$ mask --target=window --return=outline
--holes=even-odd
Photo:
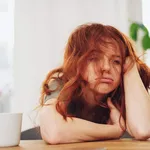
[[[9,106],[8,104],[10,99],[12,83],[12,59],[13,41],[13,0],[0,0],[0,112],[7,111],[9,111]]]

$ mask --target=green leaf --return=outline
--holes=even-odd
[[[150,38],[147,33],[146,36],[145,34],[142,40],[142,45],[145,51],[148,49],[150,49]]]
[[[129,33],[130,37],[135,41],[137,41],[137,32],[138,34],[139,25],[136,23],[132,23],[130,26]]]
[[[139,24],[139,27],[145,32],[145,36],[146,34],[150,34],[149,33],[148,29],[143,25],[145,24]]]

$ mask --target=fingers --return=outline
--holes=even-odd
[[[112,125],[112,122],[110,117],[109,120],[108,119],[107,124]]]
[[[109,108],[112,109],[116,109],[116,108],[112,102],[110,97],[108,97],[107,102]]]

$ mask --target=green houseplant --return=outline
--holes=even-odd
[[[138,31],[141,30],[142,30],[144,34],[143,35],[141,43],[143,50],[145,51],[149,49],[150,49],[150,35],[148,30],[144,25],[144,24],[136,22],[132,22],[130,25],[129,30],[129,34],[130,38],[136,42],[137,42],[138,38]]]

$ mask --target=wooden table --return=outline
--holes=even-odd
[[[13,147],[4,148],[0,148],[0,150],[101,150],[101,148],[106,148],[103,150],[150,150],[150,141],[138,141],[130,139],[122,139],[118,140],[103,141],[95,142],[90,142],[78,143],[68,144],[52,145],[48,145],[43,142],[45,141],[39,140],[35,140],[21,141],[19,146]]]

